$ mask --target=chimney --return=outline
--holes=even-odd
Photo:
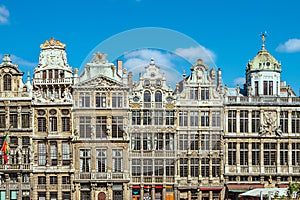
[[[117,73],[121,78],[122,76],[122,60],[117,60]]]

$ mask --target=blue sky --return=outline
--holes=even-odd
[[[300,87],[298,80],[300,63],[300,28],[299,24],[300,14],[299,9],[300,1],[296,0],[285,1],[257,0],[246,1],[236,0],[211,0],[207,1],[199,0],[102,0],[70,1],[66,0],[38,1],[0,0],[0,54],[11,54],[14,62],[25,72],[32,71],[37,64],[40,50],[39,45],[52,37],[59,40],[67,45],[66,49],[69,63],[74,68],[80,68],[85,60],[95,49],[101,51],[102,46],[108,55],[108,59],[113,59],[123,52],[116,52],[115,49],[124,50],[125,66],[137,64],[141,65],[148,60],[147,55],[155,58],[161,65],[170,67],[175,71],[182,74],[184,70],[189,74],[189,64],[198,57],[203,57],[210,67],[222,68],[224,83],[231,87],[235,87],[245,75],[245,67],[248,60],[254,57],[261,47],[260,33],[267,30],[266,48],[282,65],[282,80],[286,80],[293,88],[297,95]],[[150,49],[151,34],[133,37],[129,40],[120,40],[120,43],[112,43],[116,37],[133,30],[132,34],[136,34],[138,30],[148,30],[143,27],[150,27],[178,33],[180,41],[175,38],[174,42],[170,42],[172,38],[164,36],[159,40],[153,38],[155,45]],[[174,58],[173,53],[183,56],[188,61],[169,60]],[[144,39],[150,41],[147,43],[139,43]],[[199,46],[192,46],[194,41]],[[107,50],[104,45],[112,47]],[[200,46],[203,51],[198,51]]]

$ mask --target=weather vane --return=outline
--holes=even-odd
[[[268,36],[267,32],[265,32],[267,31],[263,32],[260,34],[262,41],[262,49],[264,49],[265,43],[265,37]]]

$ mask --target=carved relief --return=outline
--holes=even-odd
[[[259,134],[262,136],[267,135],[273,135],[282,136],[282,129],[281,131],[280,126],[277,126],[277,117],[276,112],[271,112],[269,111],[264,113],[262,122],[260,126]]]

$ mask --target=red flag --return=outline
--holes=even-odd
[[[8,139],[8,135],[6,134],[3,144],[2,148],[1,149],[2,153],[3,151],[3,157],[6,165],[8,162],[8,158],[9,148]]]

